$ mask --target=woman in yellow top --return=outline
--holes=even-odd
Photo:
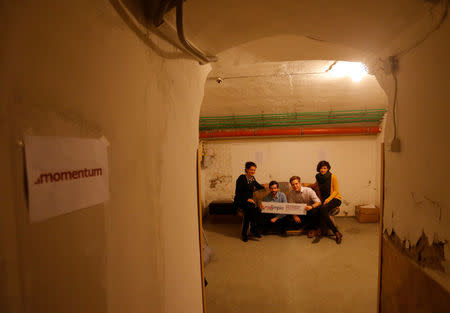
[[[318,186],[320,193],[320,197],[322,202],[322,206],[320,208],[320,218],[319,216],[320,228],[319,235],[328,233],[328,229],[332,230],[336,237],[336,243],[340,244],[342,240],[342,234],[338,230],[334,223],[331,221],[329,213],[334,209],[341,205],[342,198],[339,192],[339,188],[337,179],[335,175],[330,172],[331,167],[328,161],[320,161],[317,166],[316,183],[312,185]]]

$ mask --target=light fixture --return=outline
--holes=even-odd
[[[355,62],[337,61],[327,73],[333,77],[351,77],[352,81],[359,81],[368,74],[367,68],[363,63],[359,62]]]

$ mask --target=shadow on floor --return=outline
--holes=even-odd
[[[207,218],[203,223],[204,227],[206,231],[221,234],[227,237],[230,237],[240,239],[242,223],[241,217],[233,215],[226,215],[222,216],[212,215]]]
[[[205,219],[203,224],[205,231],[221,234],[227,237],[235,238],[240,239],[241,230],[242,226],[242,217],[235,215],[212,215]],[[335,241],[334,235],[330,232],[327,236],[323,236],[322,239]],[[280,236],[280,234],[276,232],[269,232],[264,234],[264,236]],[[360,229],[354,228],[349,229],[348,231],[354,234],[358,233]],[[306,236],[306,234],[288,234],[288,236]],[[249,233],[249,240],[253,240],[257,241],[259,239],[253,237]],[[294,227],[290,230],[297,230],[299,229]]]

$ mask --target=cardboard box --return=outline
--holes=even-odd
[[[375,223],[379,221],[379,209],[376,205],[374,208],[364,207],[364,205],[356,205],[355,208],[355,215],[359,223]]]

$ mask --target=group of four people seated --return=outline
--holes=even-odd
[[[336,239],[336,243],[340,244],[342,240],[342,235],[330,218],[330,212],[341,205],[342,198],[339,192],[338,183],[336,176],[330,172],[331,166],[327,161],[320,161],[317,166],[316,182],[312,184],[302,184],[299,176],[292,176],[289,181],[292,189],[288,192],[287,196],[279,190],[279,183],[275,181],[271,181],[268,186],[270,193],[263,198],[262,202],[277,202],[300,203],[305,204],[306,215],[262,214],[260,209],[264,209],[264,205],[260,202],[259,207],[253,197],[254,191],[262,189],[266,189],[268,187],[258,183],[255,178],[256,166],[255,162],[246,162],[245,167],[245,174],[240,175],[236,181],[236,188],[234,202],[235,207],[243,212],[244,217],[242,231],[242,241],[248,242],[248,229],[250,225],[250,233],[254,236],[260,238],[261,232],[269,226],[271,226],[282,234],[286,234],[286,229],[292,226],[299,226],[308,233],[308,238],[316,237],[315,242],[318,242],[323,235],[327,235],[329,228],[334,234]],[[320,199],[312,188],[319,188]]]

